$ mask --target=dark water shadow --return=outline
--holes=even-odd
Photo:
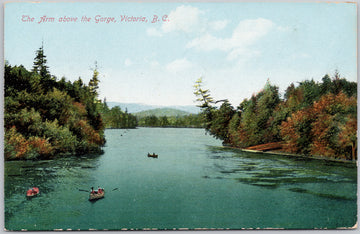
[[[341,200],[353,201],[357,199],[355,198],[350,198],[350,197],[333,194],[320,193],[308,190],[303,188],[299,188],[295,187],[296,188],[289,188],[288,190],[293,192],[307,194],[315,195],[316,196],[330,199]]]
[[[208,158],[213,160],[213,174],[209,174],[203,178],[210,179],[215,179],[218,175],[225,179],[232,179],[240,183],[270,189],[277,189],[284,187],[290,191],[306,194],[310,194],[315,196],[329,199],[348,200],[353,200],[352,196],[357,192],[352,188],[352,184],[357,184],[357,166],[351,163],[336,162],[303,157],[295,157],[287,155],[277,155],[246,152],[236,149],[212,146],[214,147],[208,147],[209,153]],[[326,188],[327,191],[317,192],[319,186]],[[342,184],[347,186],[345,191],[341,191]]]

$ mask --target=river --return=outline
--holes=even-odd
[[[204,129],[158,128],[141,128],[129,130],[105,130],[107,142],[102,155],[90,155],[40,161],[5,161],[5,229],[10,230],[45,230],[64,229],[79,230],[162,229],[203,228],[212,229],[269,228],[303,229],[352,227],[357,221],[357,169],[355,164],[263,154],[250,153],[222,147],[221,142],[204,133]],[[88,201],[88,193],[81,190],[88,190],[92,187],[105,187],[105,198],[94,202]],[[32,186],[40,187],[40,195],[31,199],[25,197],[26,190]],[[158,158],[147,158],[147,152],[159,154]]]

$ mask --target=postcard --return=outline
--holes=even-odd
[[[10,1],[4,4],[4,208],[5,230],[15,231],[92,230],[194,230],[289,229],[355,229],[357,225],[357,8],[356,2],[179,2],[112,2]]]

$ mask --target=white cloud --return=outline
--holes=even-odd
[[[147,32],[147,35],[155,37],[162,37],[162,32],[155,28],[148,28],[146,32]]]
[[[174,11],[171,11],[168,17],[169,21],[162,24],[162,29],[164,32],[179,31],[185,32],[188,33],[200,30],[202,30],[204,23],[202,19],[202,15],[205,13],[195,7],[189,6],[183,6],[185,5],[177,7]]]
[[[182,72],[183,71],[188,70],[194,67],[194,65],[185,58],[181,59],[174,60],[172,63],[167,64],[166,68],[169,72],[174,73]]]
[[[148,35],[154,36],[157,35],[162,35],[162,32],[167,33],[175,31],[183,32],[188,33],[203,33],[209,30],[214,30],[216,31],[224,29],[228,25],[229,21],[225,19],[226,20],[209,21],[205,16],[205,12],[200,10],[195,7],[182,5],[178,7],[174,10],[169,13],[168,17],[169,21],[162,23],[161,33],[159,30],[150,29],[147,31]]]
[[[228,50],[229,44],[225,43],[225,39],[215,37],[208,33],[200,37],[194,39],[190,42],[187,44],[187,48],[191,48],[193,47],[199,49],[199,50],[208,51],[219,49],[220,50],[224,50],[224,51]]]
[[[229,22],[228,20],[218,20],[220,21],[216,21],[210,22],[210,27],[215,30],[221,30],[225,28]]]
[[[187,44],[187,48],[194,48],[205,51],[218,50],[228,52],[228,59],[232,60],[237,58],[241,55],[249,51],[249,47],[267,34],[274,27],[274,23],[269,20],[261,18],[256,19],[249,19],[241,21],[238,25],[234,30],[232,36],[228,38],[220,38],[213,36],[209,33],[202,36],[194,39]]]
[[[151,67],[158,67],[160,65],[158,61],[154,60],[156,61],[151,61],[150,64]]]
[[[126,61],[124,62],[125,66],[128,66],[126,67],[133,65],[133,63],[131,59],[128,58],[124,60]]]

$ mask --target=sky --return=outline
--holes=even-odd
[[[214,100],[227,99],[235,106],[239,105],[244,99],[261,90],[268,80],[282,92],[291,84],[310,79],[318,81],[326,74],[333,75],[337,69],[341,76],[351,81],[357,81],[357,30],[356,5],[352,3],[270,2],[193,3],[167,3],[163,2],[151,3],[108,2],[96,3],[42,2],[38,3],[22,2],[14,2],[5,4],[4,33],[4,58],[10,65],[23,65],[28,69],[32,68],[36,50],[43,44],[50,72],[58,78],[64,77],[72,82],[80,77],[87,83],[92,77],[92,69],[97,61],[100,74],[99,97],[108,101],[128,103],[140,103],[152,105],[196,105],[192,87],[198,78],[202,77],[204,88],[209,89]],[[77,18],[76,22],[60,22],[64,17]],[[145,21],[121,21],[127,17],[139,18]],[[90,18],[90,22],[80,22],[83,16]],[[43,16],[47,17],[47,22],[40,22]],[[159,20],[153,23],[155,14]],[[112,22],[105,21],[114,18]]]

